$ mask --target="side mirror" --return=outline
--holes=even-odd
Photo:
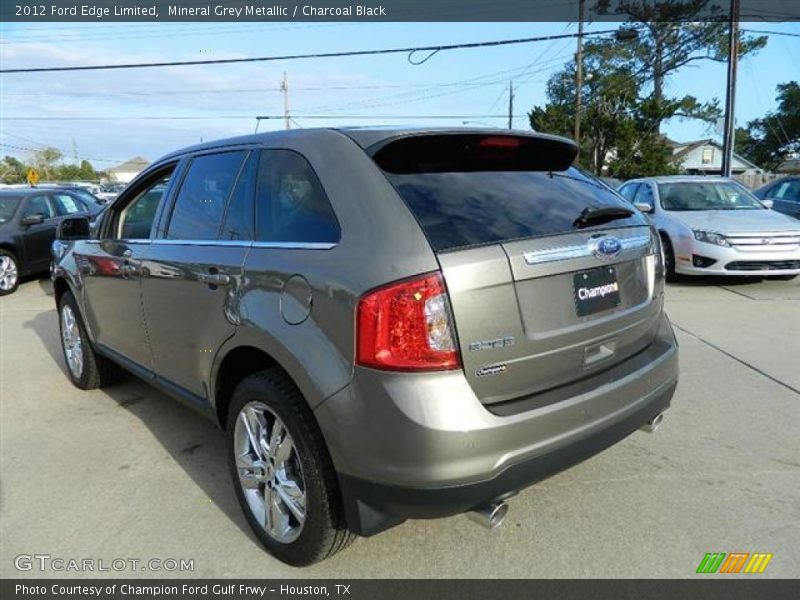
[[[634,206],[643,213],[654,213],[654,207],[648,203],[638,202],[634,202]]]
[[[761,199],[760,202],[768,209],[772,209],[774,205],[774,201],[771,199],[764,198],[766,199]]]
[[[24,226],[38,225],[44,222],[44,215],[40,213],[36,213],[27,216],[22,219],[21,224]]]
[[[67,241],[86,239],[90,236],[90,223],[88,217],[71,217],[63,220],[60,224],[57,230],[56,239]]]

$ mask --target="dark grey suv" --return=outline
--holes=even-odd
[[[218,422],[227,434],[230,471],[247,520],[270,553],[297,566],[323,559],[346,546],[355,534],[370,536],[410,518],[433,518],[465,512],[488,527],[502,522],[508,497],[534,482],[582,461],[639,429],[655,429],[671,400],[678,378],[677,344],[663,309],[663,262],[658,238],[644,217],[609,189],[570,166],[577,148],[568,140],[539,134],[474,130],[320,129],[263,134],[204,144],[166,156],[149,167],[111,205],[90,240],[86,223],[75,218],[64,225],[53,277],[65,357],[73,383],[85,390],[110,383],[121,365]]]

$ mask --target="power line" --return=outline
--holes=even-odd
[[[352,57],[356,56],[370,56],[403,53],[408,54],[410,59],[415,53],[424,52],[431,53],[423,62],[438,52],[448,50],[482,48],[524,44],[552,40],[573,38],[578,34],[569,33],[554,35],[443,45],[397,48],[303,54],[224,59],[213,59],[189,61],[167,61],[147,63],[138,63],[50,67],[43,67],[8,69],[0,69],[1,74],[51,72],[105,70],[116,70],[138,68],[149,68],[173,66],[185,66],[231,64],[288,60]],[[584,37],[605,35],[616,33],[616,28],[584,34]]]
[[[219,28],[220,27],[182,28],[178,27],[166,29],[162,28],[158,29],[117,33],[110,31],[106,31],[98,35],[80,30],[70,33],[53,33],[49,31],[44,31],[37,37],[27,39],[9,38],[7,34],[12,33],[16,34],[18,30],[2,32],[6,38],[0,44],[8,46],[16,45],[37,44],[64,41],[75,43],[124,39],[145,39],[169,37],[183,37],[236,34],[259,32],[274,32],[289,31],[312,28],[348,25],[358,25],[358,23],[322,23],[314,24],[275,27],[254,26]]]
[[[285,114],[260,116],[250,115],[224,115],[190,116],[181,115],[171,116],[119,116],[93,117],[75,116],[53,117],[26,116],[20,117],[0,117],[0,121],[116,121],[139,120],[205,120],[256,119],[268,120],[277,119],[284,120]],[[465,119],[488,118],[507,118],[507,115],[296,115],[298,119],[312,119],[316,120],[323,119],[333,120],[340,119],[383,119],[387,120],[404,119]],[[514,115],[515,119],[525,115]]]
[[[800,37],[800,33],[787,32],[752,29],[746,29],[740,30],[747,33],[755,33],[759,34],[772,35],[794,37]]]

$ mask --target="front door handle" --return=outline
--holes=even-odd
[[[126,278],[129,277],[139,277],[144,275],[145,273],[144,269],[140,266],[126,260],[119,268],[119,271],[122,276]]]
[[[211,289],[215,289],[219,286],[227,286],[230,284],[231,280],[230,276],[224,273],[220,273],[215,270],[207,273],[201,273],[198,277],[199,281],[207,284]]]

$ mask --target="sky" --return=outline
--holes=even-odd
[[[292,127],[399,124],[507,126],[509,80],[515,81],[514,127],[528,130],[527,112],[535,105],[545,105],[546,79],[574,57],[575,38],[513,46],[445,51],[416,66],[403,54],[226,65],[210,65],[145,69],[0,75],[0,153],[24,157],[45,145],[59,148],[68,162],[86,158],[101,170],[138,155],[150,160],[196,142],[255,132],[257,116],[283,116],[283,96],[279,88],[285,71],[288,82]],[[231,58],[461,43],[576,32],[576,23],[272,23],[29,23],[0,25],[0,63],[4,69],[28,67]],[[740,126],[776,108],[775,85],[800,77],[800,38],[772,35],[765,50],[740,62],[735,119]],[[705,60],[687,67],[668,80],[667,94],[692,94],[703,102],[717,97],[724,106],[726,65]],[[675,141],[719,136],[708,124],[673,118],[661,130]],[[744,23],[743,28],[800,34],[800,23]],[[259,131],[284,128],[283,119],[260,121]],[[468,115],[469,119],[420,119],[425,115]],[[609,28],[607,23],[587,27],[587,31]],[[327,116],[321,120],[308,119],[309,114]]]

